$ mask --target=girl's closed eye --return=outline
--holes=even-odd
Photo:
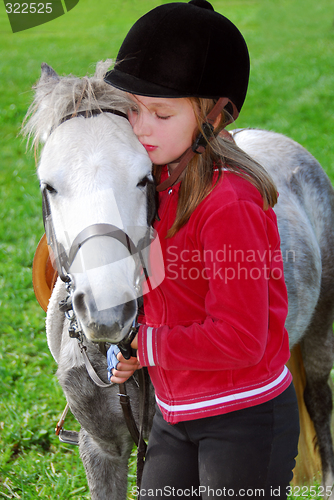
[[[159,116],[156,112],[156,117],[159,119],[166,120],[170,118],[172,116],[170,115],[164,116],[160,115]]]

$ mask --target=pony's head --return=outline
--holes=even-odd
[[[145,150],[136,138],[126,117],[126,113],[131,105],[125,94],[104,83],[103,76],[111,61],[98,64],[94,78],[59,77],[47,64],[42,64],[42,75],[35,88],[35,99],[28,113],[30,117],[25,126],[25,131],[35,145],[43,143],[38,168],[38,175],[43,196],[44,221],[49,243],[53,250],[59,273],[64,280],[70,277],[73,309],[87,338],[94,341],[120,342],[127,334],[137,314],[137,300],[143,293],[141,286],[148,262],[148,249],[152,242],[150,226],[154,215],[154,186],[151,171],[151,163]],[[155,281],[151,280],[150,286],[156,286],[162,277],[155,274]],[[163,270],[159,263],[156,268]],[[148,285],[144,278],[144,288]]]

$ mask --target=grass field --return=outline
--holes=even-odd
[[[54,427],[66,401],[55,377],[56,366],[48,350],[44,330],[44,314],[35,299],[31,281],[32,258],[39,239],[43,232],[40,198],[33,155],[25,152],[25,144],[17,134],[32,97],[31,88],[40,75],[40,64],[44,61],[53,66],[58,73],[82,75],[93,72],[96,61],[114,56],[126,32],[138,17],[161,2],[154,0],[81,0],[73,10],[50,23],[15,34],[11,32],[4,5],[0,5],[0,132],[1,156],[0,179],[0,329],[0,497],[25,499],[89,499],[84,471],[76,449],[60,444],[54,434]],[[334,154],[333,141],[334,119],[334,6],[331,0],[214,0],[215,8],[236,23],[247,40],[251,55],[252,68],[248,98],[236,126],[241,127],[259,127],[284,133],[302,144],[318,159],[334,183]],[[302,498],[319,498],[311,492]],[[66,427],[75,427],[76,423],[70,420]]]

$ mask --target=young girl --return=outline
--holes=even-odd
[[[125,382],[140,366],[147,366],[156,394],[157,408],[149,441],[141,488],[141,497],[162,498],[174,496],[181,498],[255,497],[286,499],[297,453],[298,431],[298,410],[290,373],[285,365],[289,357],[288,335],[284,327],[288,306],[276,218],[272,208],[277,200],[276,187],[264,169],[239,149],[222,129],[238,116],[246,95],[249,73],[249,57],[244,39],[235,26],[204,0],[193,0],[188,3],[172,3],[159,6],[138,20],[127,35],[120,49],[114,69],[107,74],[106,81],[128,93],[133,101],[133,108],[129,117],[133,130],[152,160],[159,193],[159,210],[154,226],[158,233],[163,251],[166,277],[159,287],[144,297],[145,320],[132,344],[139,354],[127,361],[119,352],[115,358],[111,381],[117,383]]]

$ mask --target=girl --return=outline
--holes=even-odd
[[[120,49],[114,69],[107,74],[106,81],[129,94],[134,104],[129,119],[135,133],[152,160],[159,193],[159,210],[154,226],[158,233],[163,251],[166,277],[159,287],[145,297],[145,320],[132,344],[139,354],[127,361],[113,347],[108,358],[115,352],[111,382],[124,383],[140,366],[147,366],[155,389],[157,408],[150,436],[141,489],[141,497],[215,498],[223,496],[238,497],[286,498],[297,453],[298,431],[298,410],[290,373],[285,365],[289,357],[288,335],[284,327],[288,306],[276,218],[272,208],[277,200],[276,187],[264,169],[240,150],[222,129],[239,115],[246,95],[249,73],[249,58],[246,43],[237,28],[204,0],[193,0],[188,3],[172,3],[159,6],[138,20],[127,35]]]

